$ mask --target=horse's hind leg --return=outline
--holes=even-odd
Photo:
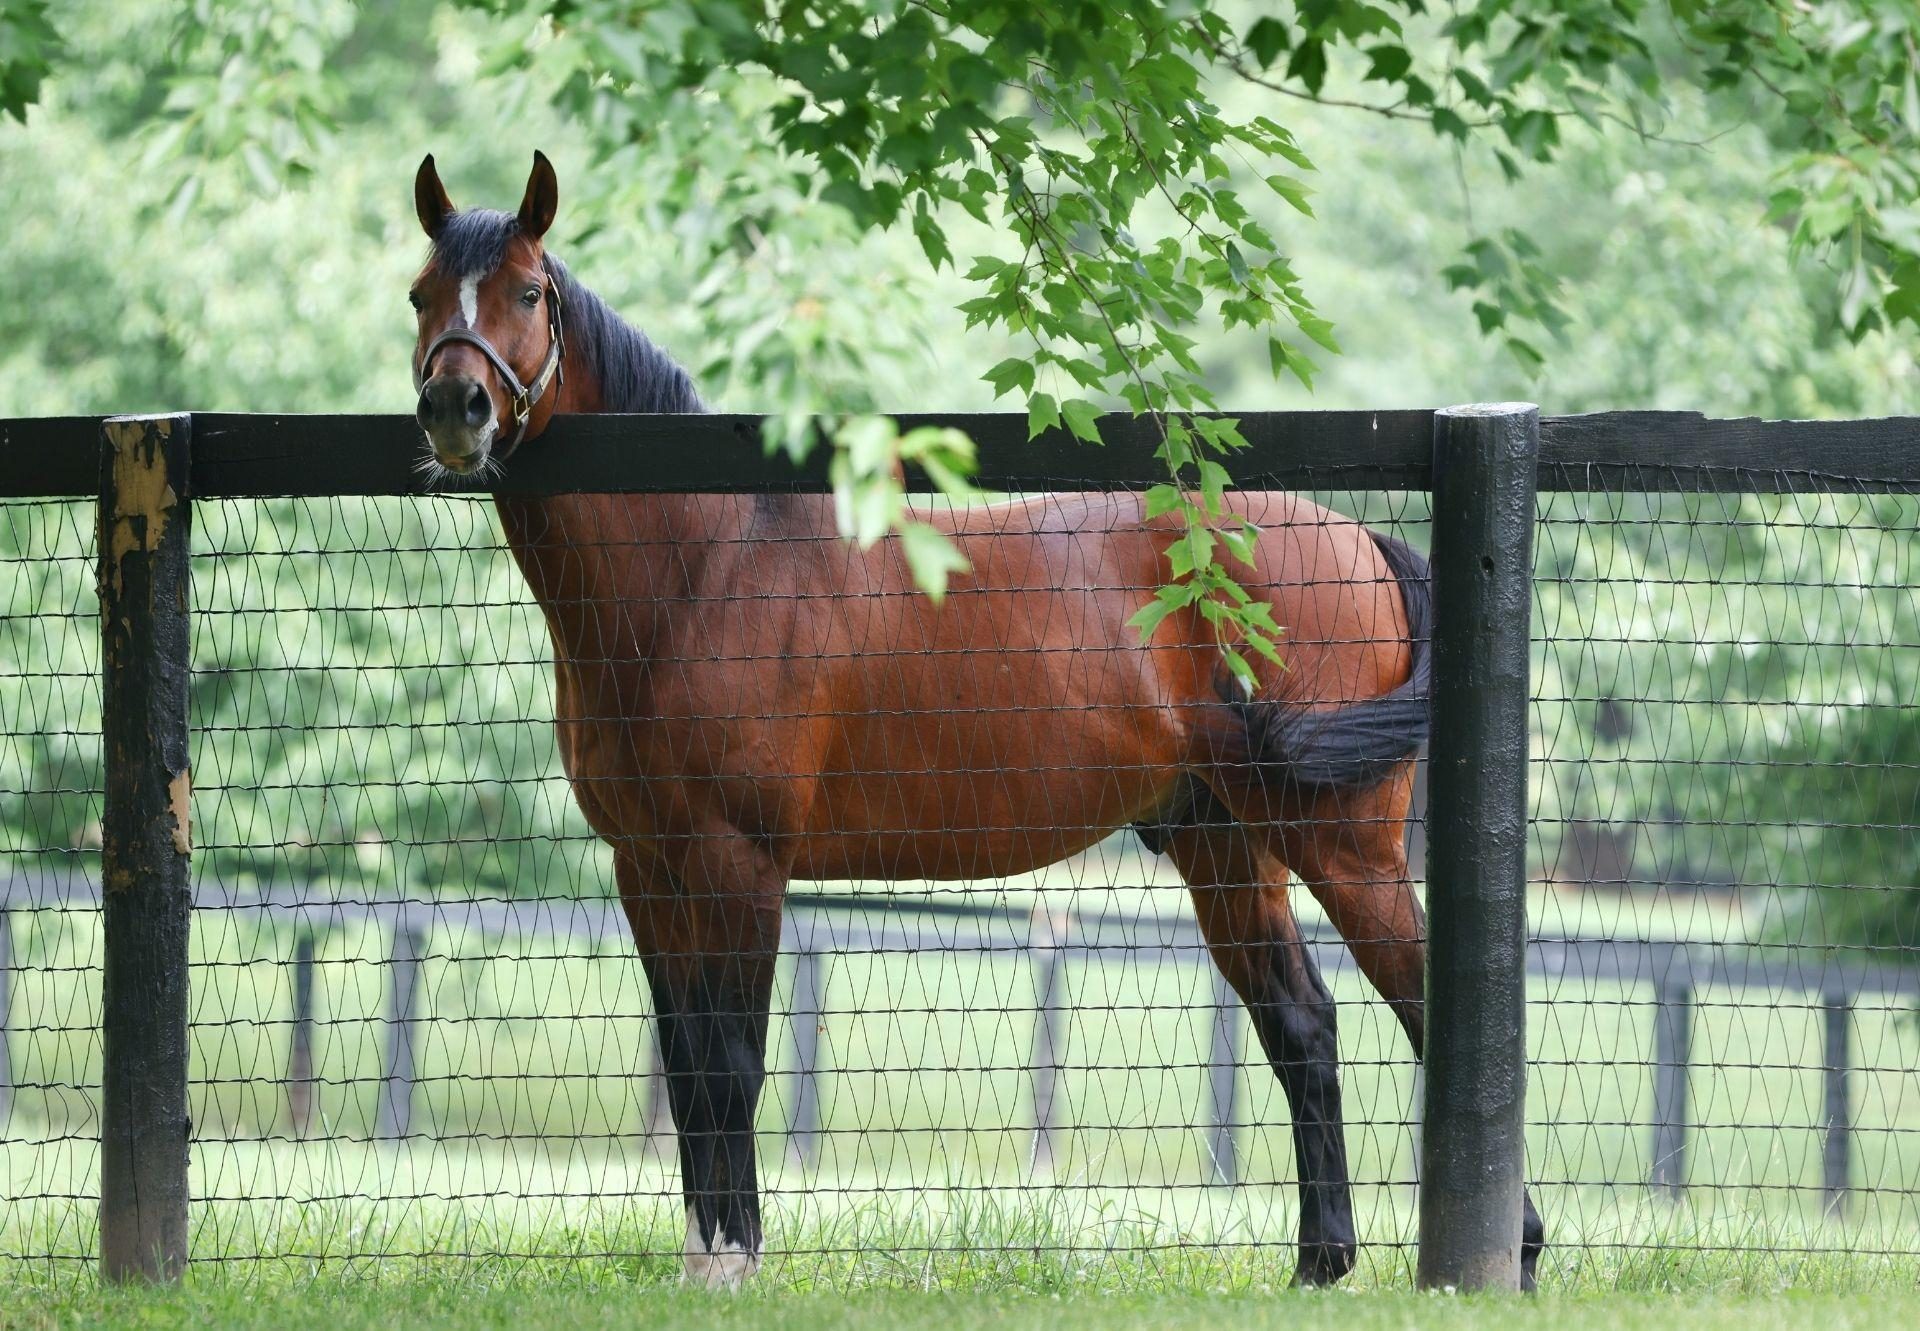
[[[1317,1285],[1335,1282],[1353,1269],[1356,1247],[1341,1106],[1334,1004],[1302,940],[1288,900],[1284,868],[1262,854],[1247,831],[1203,797],[1198,821],[1168,831],[1165,848],[1190,886],[1200,925],[1214,961],[1248,1008],[1254,1030],[1289,1100],[1302,1203],[1295,1284]]]
[[[1405,821],[1411,804],[1411,765],[1390,780],[1369,790],[1329,792],[1302,818],[1287,824],[1278,839],[1280,852],[1304,879],[1347,944],[1359,967],[1397,1016],[1417,1058],[1424,1058],[1425,914],[1411,880],[1404,847]],[[1533,1288],[1538,1258],[1544,1245],[1544,1226],[1529,1196],[1523,1193],[1522,1288]]]
[[[779,942],[782,883],[744,839],[723,837],[699,847],[679,874],[645,873],[622,858],[617,861],[622,897],[650,984],[659,1026],[666,1088],[679,1142],[687,1225],[684,1258],[687,1278],[712,1288],[734,1288],[758,1270],[764,1245],[752,1124],[764,1081],[771,995]]]

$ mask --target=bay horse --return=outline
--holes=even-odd
[[[1332,1283],[1353,1268],[1356,1247],[1337,1067],[1335,1008],[1289,906],[1290,874],[1305,880],[1420,1055],[1423,1041],[1424,918],[1402,847],[1416,751],[1426,735],[1430,601],[1424,561],[1407,546],[1288,493],[1229,493],[1228,508],[1258,523],[1257,570],[1243,582],[1286,628],[1284,670],[1259,662],[1257,689],[1233,686],[1215,630],[1194,609],[1169,615],[1145,644],[1126,621],[1166,578],[1174,520],[1147,516],[1139,494],[1068,494],[929,514],[971,564],[938,606],[917,593],[897,540],[861,552],[839,539],[829,496],[565,495],[495,499],[505,539],[543,613],[554,646],[557,743],[578,807],[613,852],[616,881],[655,1004],[683,1180],[688,1278],[730,1288],[757,1269],[764,1246],[752,1126],[762,1083],[783,896],[791,879],[978,879],[1023,874],[1074,855],[1130,824],[1183,875],[1212,957],[1239,996],[1290,1105],[1301,1204],[1295,1284]],[[419,319],[413,367],[429,469],[483,479],[561,412],[694,413],[705,409],[688,375],[544,250],[559,198],[554,169],[539,153],[517,213],[454,209],[429,155],[416,173],[416,213],[433,246],[410,294]],[[1543,1232],[1526,1202],[1523,1271],[1530,1286]]]

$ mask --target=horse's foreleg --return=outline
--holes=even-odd
[[[1181,827],[1170,834],[1167,849],[1190,886],[1201,927],[1216,964],[1246,1005],[1259,1040],[1289,1099],[1301,1197],[1298,1264],[1293,1283],[1313,1286],[1337,1281],[1355,1265],[1356,1243],[1341,1106],[1334,1004],[1301,938],[1288,901],[1284,868],[1257,852],[1247,831],[1236,823]]]
[[[782,882],[744,840],[726,839],[693,852],[702,862],[675,876],[673,886],[628,901],[658,1018],[666,1088],[679,1141],[687,1225],[684,1255],[687,1278],[712,1288],[734,1288],[758,1270],[764,1245],[752,1124],[763,1085],[772,987],[779,942]]]
[[[1368,792],[1340,792],[1324,797],[1310,817],[1290,824],[1281,849],[1301,874],[1347,944],[1357,964],[1397,1016],[1417,1058],[1424,1058],[1424,977],[1426,942],[1425,914],[1411,880],[1404,848],[1404,828],[1410,802],[1411,771]],[[1544,1225],[1529,1195],[1523,1192],[1522,1285],[1534,1288],[1538,1258],[1544,1247]]]

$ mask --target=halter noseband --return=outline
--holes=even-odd
[[[463,342],[478,349],[497,372],[509,394],[509,403],[517,428],[505,450],[514,450],[523,439],[533,409],[555,379],[564,384],[564,373],[561,368],[564,351],[561,298],[549,264],[543,255],[542,260],[550,337],[550,344],[541,368],[530,384],[523,384],[509,363],[485,337],[470,328],[451,327],[440,333],[428,346],[415,373],[416,392],[424,387],[433,360],[438,351],[450,343]]]

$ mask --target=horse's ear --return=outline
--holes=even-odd
[[[534,163],[518,214],[518,223],[521,233],[536,241],[544,236],[555,218],[558,203],[556,175],[551,163],[542,152],[535,150]]]
[[[421,225],[430,238],[436,240],[454,208],[438,176],[433,156],[429,153],[423,160],[416,175],[415,188],[416,211]]]

